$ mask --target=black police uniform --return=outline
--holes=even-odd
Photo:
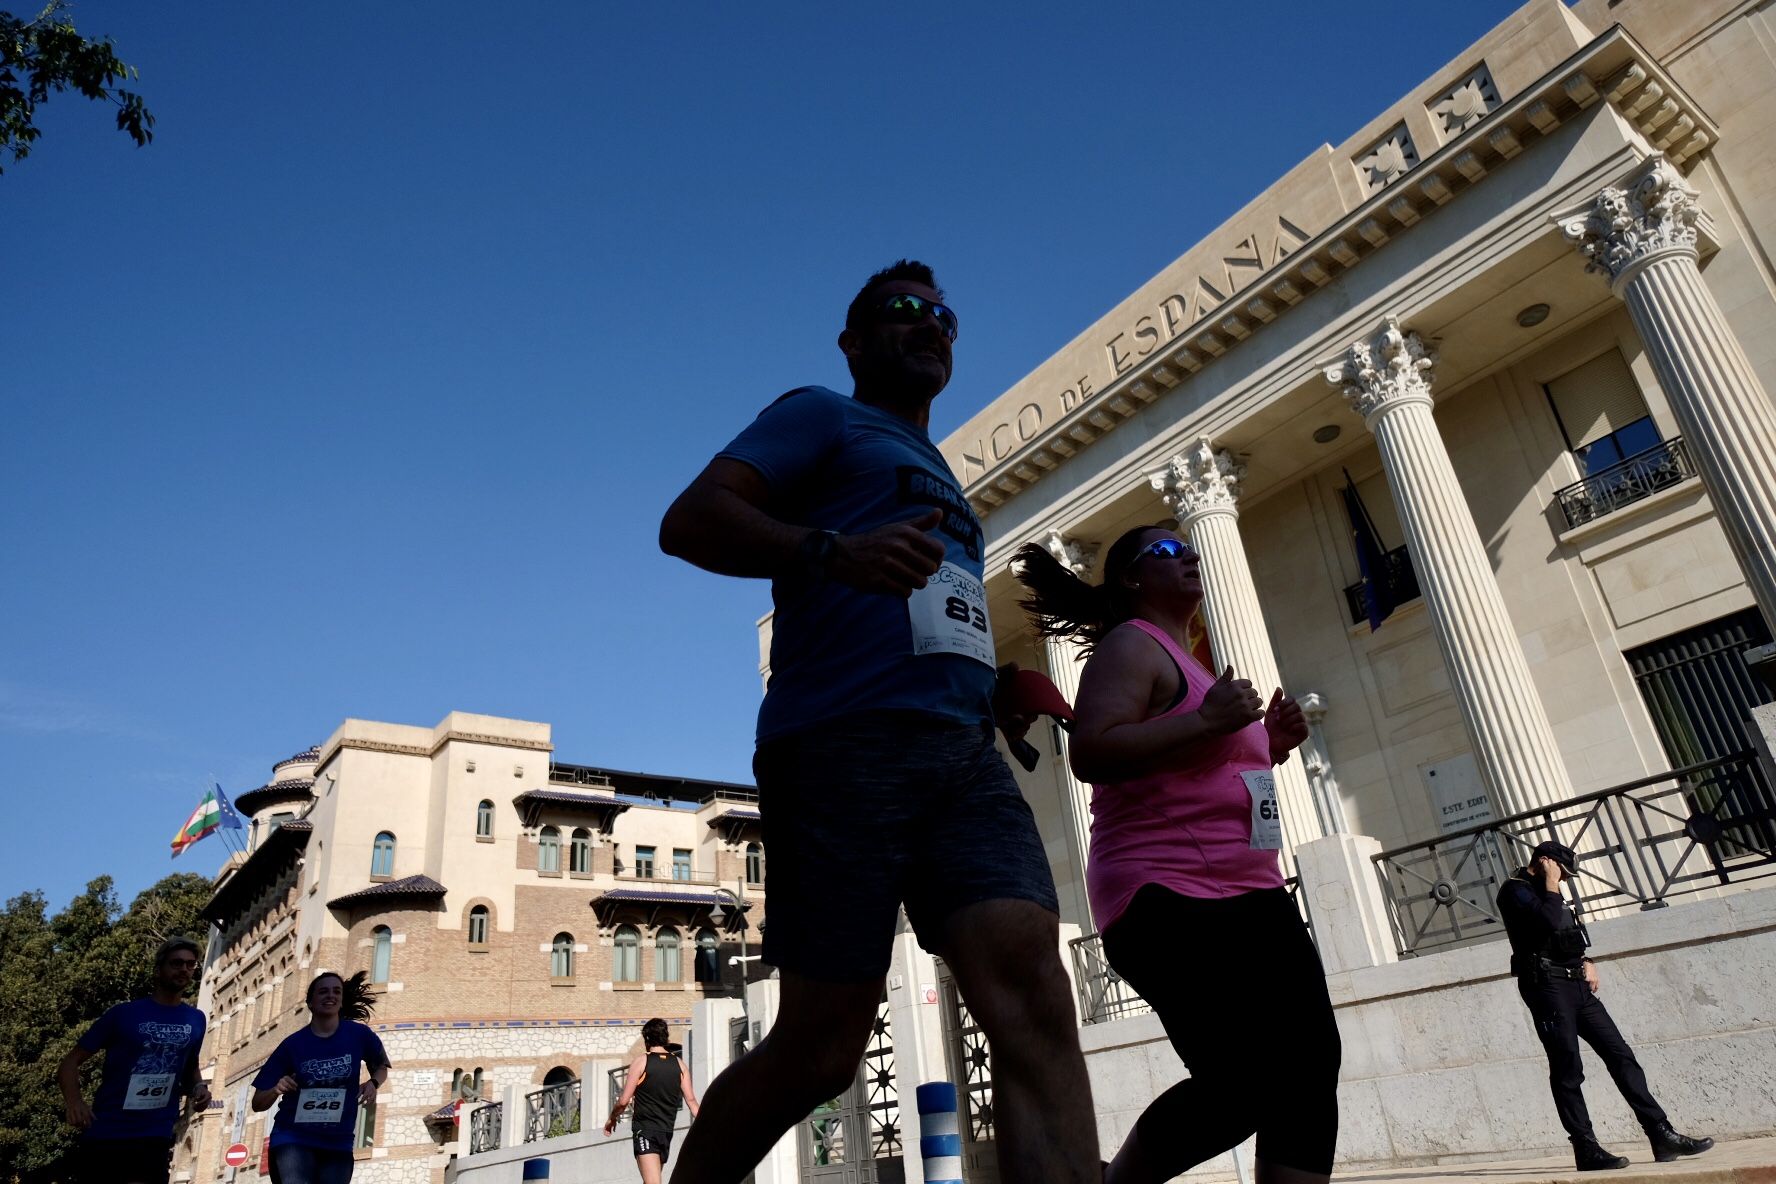
[[[1497,899],[1512,947],[1511,968],[1549,1059],[1551,1088],[1561,1123],[1575,1145],[1597,1143],[1581,1090],[1584,1075],[1579,1046],[1582,1037],[1602,1061],[1644,1129],[1651,1132],[1667,1125],[1667,1116],[1650,1093],[1643,1070],[1603,1004],[1584,981],[1584,951],[1589,941],[1581,923],[1558,891],[1549,892],[1525,870],[1505,883]]]

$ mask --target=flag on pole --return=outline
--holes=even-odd
[[[1394,583],[1386,559],[1386,549],[1347,469],[1344,473],[1347,483],[1342,492],[1360,572],[1364,608],[1372,633],[1396,608]]]
[[[215,791],[207,793],[172,840],[171,856],[175,858],[191,845],[214,832],[222,825],[221,812]]]
[[[219,783],[215,783],[214,791],[220,812],[220,825],[225,828],[232,829],[243,829],[243,822],[223,791]]]

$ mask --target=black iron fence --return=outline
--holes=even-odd
[[[525,1127],[524,1142],[528,1143],[578,1132],[581,1128],[580,1081],[576,1079],[545,1087],[527,1095],[525,1101]]]
[[[1564,883],[1569,898],[1585,913],[1664,907],[1670,897],[1776,874],[1776,805],[1751,753],[1737,754],[1688,766],[1376,855],[1375,860],[1400,955],[1407,956],[1504,935],[1495,901],[1499,888],[1541,842],[1552,839],[1573,848],[1580,856],[1580,875]]]
[[[477,1154],[500,1149],[503,1114],[503,1104],[497,1102],[478,1108],[472,1113],[470,1121],[470,1154]]]
[[[1556,492],[1555,496],[1561,506],[1569,527],[1576,527],[1696,475],[1696,470],[1682,438],[1677,437],[1633,455]]]
[[[1070,953],[1084,1024],[1095,1024],[1142,1014],[1151,1011],[1150,1007],[1105,959],[1100,935],[1094,932],[1069,941]],[[1299,877],[1291,877],[1285,881],[1285,888],[1301,915],[1303,924],[1312,936],[1312,919]]]

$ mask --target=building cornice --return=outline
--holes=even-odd
[[[464,742],[541,752],[551,752],[555,749],[551,742],[525,739],[499,735],[450,730],[439,734],[430,744],[407,744],[347,736],[340,737],[328,743],[321,751],[316,764],[317,773],[343,750],[355,750],[414,756],[432,757],[450,742]]]
[[[1493,170],[1600,101],[1607,102],[1681,171],[1718,140],[1718,128],[1653,57],[1621,27],[1615,25],[1284,257],[1127,371],[965,485],[965,495],[983,518],[1103,436],[1278,319],[1279,315],[1406,232],[1425,216],[1483,182]]]

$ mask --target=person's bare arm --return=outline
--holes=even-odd
[[[1081,781],[1100,784],[1129,780],[1175,765],[1194,748],[1232,732],[1264,716],[1249,680],[1235,679],[1230,666],[1210,689],[1198,710],[1163,718],[1148,719],[1155,688],[1171,661],[1153,639],[1133,629],[1115,630],[1098,646],[1082,672],[1069,748],[1072,770]]]
[[[731,458],[718,457],[678,496],[661,521],[659,540],[662,551],[717,574],[764,579],[795,570],[803,561],[801,547],[816,529],[780,521],[767,511],[772,493],[763,476],[751,466]],[[905,597],[922,586],[943,562],[944,545],[929,533],[941,520],[943,511],[933,508],[916,517],[862,533],[836,537],[824,568],[828,577],[861,590]]]
[[[269,1109],[280,1097],[299,1091],[300,1085],[293,1076],[285,1075],[272,1087],[254,1091],[251,1103],[252,1110],[257,1112]]]
[[[699,1109],[699,1102],[694,1091],[691,1075],[688,1065],[681,1062],[681,1090],[687,1106],[694,1121],[698,1117]]]
[[[613,1134],[616,1125],[621,1116],[632,1100],[635,1092],[645,1074],[647,1057],[645,1053],[633,1059],[626,1071],[623,1088],[611,1111],[603,1130],[607,1137]]]
[[[79,1067],[94,1054],[89,1050],[76,1046],[67,1053],[58,1065],[56,1079],[64,1098],[66,1122],[80,1131],[88,1128],[94,1119],[89,1105],[82,1096],[79,1079]]]

